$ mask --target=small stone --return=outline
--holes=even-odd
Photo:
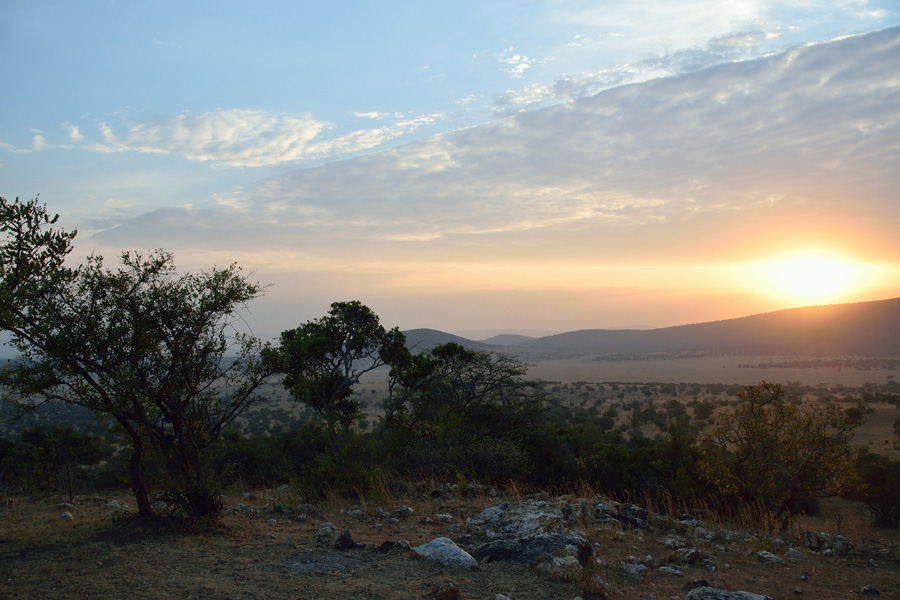
[[[871,585],[866,585],[861,589],[859,593],[863,595],[870,596],[880,596],[880,591]]]
[[[777,564],[785,564],[783,559],[767,551],[764,550],[757,552],[757,556],[769,562]]]
[[[59,520],[60,519],[67,520],[69,519],[73,519],[73,516],[71,512],[63,512],[58,515]]]
[[[393,512],[394,517],[402,519],[408,518],[414,514],[414,510],[410,507],[405,505],[398,506]]]

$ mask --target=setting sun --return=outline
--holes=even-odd
[[[839,301],[853,289],[862,280],[862,268],[858,265],[837,257],[821,254],[815,255],[801,255],[773,261],[767,269],[772,284],[775,288],[774,293],[796,301],[814,303],[826,303]]]

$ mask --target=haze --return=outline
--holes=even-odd
[[[374,309],[388,327],[505,331],[666,326],[736,317],[804,305],[900,297],[900,11],[895,1],[730,1],[365,3],[35,2],[9,0],[0,5],[0,71],[5,91],[0,123],[0,195],[27,199],[39,195],[67,228],[78,228],[76,259],[95,251],[112,260],[122,249],[161,248],[174,251],[179,268],[193,270],[236,262],[272,287],[252,308],[246,322],[264,339],[325,312],[332,301],[359,299]]]

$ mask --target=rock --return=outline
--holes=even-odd
[[[743,591],[727,592],[710,587],[699,587],[691,590],[683,596],[684,600],[772,600],[771,597]]]
[[[388,518],[389,514],[382,508],[378,506],[375,510],[376,515],[381,518]]]
[[[568,582],[573,582],[578,581],[582,578],[583,572],[583,567],[579,562],[577,554],[575,550],[569,547],[565,547],[558,550],[551,555],[547,555],[537,561],[534,565],[535,570],[556,580]]]
[[[127,503],[116,500],[112,500],[106,504],[107,507],[115,509],[128,509],[129,505]]]
[[[544,556],[555,553],[559,549],[569,547],[573,549],[581,565],[587,565],[593,555],[593,548],[587,539],[580,536],[551,533],[543,533],[512,540],[496,540],[480,546],[475,549],[472,554],[474,558],[480,562],[506,562],[530,564]]]
[[[337,538],[334,544],[335,549],[346,550],[356,548],[362,548],[366,545],[355,541],[354,541],[349,531],[350,530],[344,530]]]
[[[290,486],[287,484],[283,484],[277,488],[276,489],[277,492],[283,492],[290,491]]]
[[[315,533],[317,545],[327,545],[331,544],[333,535],[337,528],[332,523],[323,523]]]
[[[252,518],[257,517],[259,513],[258,507],[245,505],[244,503],[239,503],[228,509],[235,514],[239,514],[243,516]]]
[[[499,504],[485,509],[480,513],[475,522],[485,528],[487,537],[509,539],[522,538],[541,533],[552,531],[559,533],[569,532],[562,524],[562,511],[545,501],[537,500],[530,500],[515,503],[503,502]]]
[[[662,566],[656,569],[659,572],[665,573],[678,576],[682,576],[684,575],[681,571],[674,567],[666,566]]]
[[[435,517],[438,521],[445,523],[449,523],[453,521],[453,518],[451,514],[447,513],[439,513],[435,515]]]
[[[764,550],[757,552],[757,556],[768,562],[779,564],[785,564],[784,560],[768,551]]]
[[[785,556],[791,559],[797,560],[801,559],[806,558],[805,554],[793,548],[789,548],[785,553]]]
[[[683,565],[698,565],[705,557],[701,550],[694,548],[679,548],[674,554],[673,558],[676,563]]]
[[[874,587],[870,585],[866,585],[861,589],[859,593],[866,596],[880,596],[880,592]]]
[[[453,542],[449,539],[445,537],[439,537],[426,544],[414,547],[413,551],[422,556],[445,566],[476,569],[479,568],[478,562],[469,554],[460,548]]]
[[[832,540],[830,548],[836,556],[843,557],[853,552],[854,548],[853,544],[842,535],[836,535]]]
[[[647,567],[642,564],[637,564],[623,563],[619,565],[619,572],[622,578],[633,583],[643,583],[644,575],[647,571]]]
[[[61,502],[56,505],[56,509],[60,510],[74,508],[74,504],[67,502]]]
[[[451,582],[442,584],[433,589],[431,596],[437,600],[456,600],[461,597],[461,593],[457,584]]]
[[[67,520],[69,519],[73,519],[74,518],[71,512],[63,512],[58,515],[59,520],[60,519]]]
[[[405,505],[398,506],[393,512],[394,517],[401,519],[404,519],[410,517],[414,514],[414,510],[410,507]]]
[[[378,553],[384,554],[410,550],[410,545],[408,541],[402,540],[397,542],[391,541],[386,541],[379,545],[375,550]]]

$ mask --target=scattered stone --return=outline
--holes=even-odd
[[[414,514],[414,510],[410,507],[405,505],[400,505],[402,506],[397,507],[393,512],[394,517],[401,519],[405,519],[412,516]]]
[[[727,592],[710,587],[699,587],[691,590],[684,596],[684,600],[772,600],[771,597],[743,591]]]
[[[376,515],[381,518],[388,518],[389,516],[387,512],[382,508],[378,506],[375,510]]]
[[[337,528],[332,523],[323,523],[315,533],[317,545],[327,545],[331,544],[333,538],[332,537]]]
[[[785,564],[784,560],[768,551],[763,550],[758,552],[757,551],[757,556],[761,558],[766,561],[777,564]]]
[[[277,519],[273,518],[271,518],[267,520],[266,523],[271,525],[277,523]]]
[[[562,548],[569,547],[573,549],[581,565],[587,565],[594,553],[593,548],[587,539],[580,536],[551,533],[543,533],[522,538],[497,540],[477,547],[472,554],[474,558],[480,562],[506,562],[530,564],[542,557],[553,553]]]
[[[127,503],[116,500],[112,500],[106,504],[107,507],[115,509],[127,509],[130,507]]]
[[[439,521],[445,523],[449,523],[453,521],[453,518],[451,514],[447,513],[439,513],[434,517]]]
[[[58,515],[59,520],[60,519],[67,520],[69,519],[73,519],[74,518],[71,512],[63,512]]]
[[[344,530],[337,538],[334,544],[335,549],[345,550],[365,547],[365,544],[354,541],[349,531],[350,530]]]
[[[619,572],[624,580],[634,583],[642,583],[647,569],[646,565],[640,564],[621,563],[619,566]]]
[[[60,510],[74,508],[74,504],[67,502],[61,502],[56,505],[56,509]]]
[[[859,593],[866,596],[880,596],[879,590],[874,587],[870,585],[866,585],[861,589]]]
[[[475,569],[479,568],[478,562],[469,554],[460,548],[452,541],[445,537],[439,537],[426,544],[414,547],[413,551],[422,556],[445,566],[467,568]]]
[[[457,584],[451,582],[449,583],[444,583],[433,589],[431,596],[437,600],[456,600],[461,597],[461,593]]]
[[[258,507],[245,505],[244,503],[238,503],[229,509],[230,512],[247,517],[253,518],[257,517],[259,513]]]
[[[674,554],[673,558],[674,562],[683,565],[697,565],[706,557],[701,550],[694,548],[679,548]]]
[[[666,566],[662,566],[655,569],[660,572],[678,576],[684,576],[683,572],[674,567]]]
[[[408,541],[403,540],[395,542],[387,540],[374,549],[378,553],[385,554],[403,551],[410,551],[410,545]]]
[[[583,568],[578,559],[576,551],[570,547],[565,547],[558,550],[551,555],[547,555],[538,560],[534,565],[535,570],[554,579],[567,582],[573,582],[578,581],[582,578],[583,572]]]

